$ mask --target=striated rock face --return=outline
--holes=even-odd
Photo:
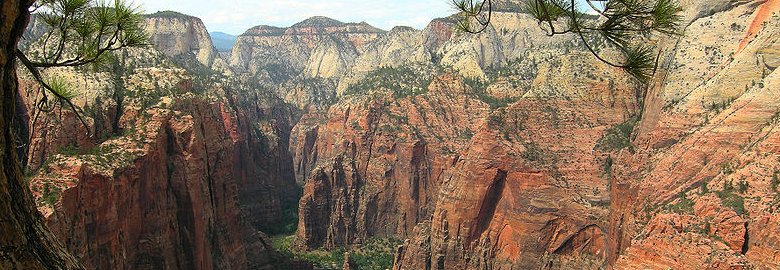
[[[495,29],[479,36],[457,36],[447,40],[446,19],[435,22],[423,32],[399,28],[378,39],[357,62],[353,70],[365,67],[365,75],[354,72],[358,82],[345,90],[341,100],[331,107],[327,116],[313,113],[305,116],[297,126],[293,143],[297,180],[306,183],[300,206],[300,221],[297,236],[300,245],[308,249],[323,247],[329,248],[362,242],[371,237],[413,238],[397,257],[399,267],[405,269],[423,269],[443,263],[450,267],[474,267],[489,265],[495,261],[514,262],[523,267],[538,266],[546,254],[572,257],[596,265],[606,261],[609,191],[603,165],[607,159],[605,150],[594,153],[594,147],[608,129],[630,119],[638,109],[634,87],[615,70],[598,65],[583,52],[566,43],[566,38],[522,43],[517,39],[531,32],[539,37],[543,35],[524,14],[498,13]],[[441,61],[454,64],[450,71],[421,70],[428,73],[441,72],[418,93],[415,89],[414,75],[403,78],[401,87],[372,85],[375,76],[394,82],[398,68],[377,69],[381,66],[431,65],[432,59],[418,62],[413,55],[417,55],[441,55]],[[484,85],[462,78],[473,71],[490,78],[490,85]],[[488,251],[483,248],[491,245],[510,246],[508,251]],[[586,242],[596,241],[584,252],[578,241]],[[572,52],[570,56],[550,58],[563,50]],[[476,252],[484,252],[481,263],[465,257],[479,257]],[[431,229],[413,229],[418,223]],[[544,194],[538,199],[531,199],[531,194]],[[549,239],[540,245],[535,239]],[[437,261],[431,261],[432,254],[438,254]],[[555,49],[553,42],[565,43]],[[511,226],[503,222],[512,217]],[[534,208],[527,208],[528,203],[536,203]]]
[[[777,107],[775,77],[777,32],[777,1],[710,2],[685,1],[686,36],[658,42],[663,50],[658,74],[648,89],[632,84],[621,72],[602,65],[566,37],[546,40],[526,15],[498,12],[489,31],[477,36],[448,34],[445,19],[435,21],[424,31],[397,28],[376,39],[339,82],[339,100],[326,114],[310,113],[296,126],[291,144],[297,181],[305,183],[297,239],[303,249],[342,247],[374,236],[408,238],[396,253],[395,269],[518,269],[541,268],[565,269],[706,268],[777,268],[778,244],[769,231],[777,228],[778,184],[776,139]],[[438,73],[426,91],[418,92],[412,79],[401,79],[399,85],[374,85],[375,74],[395,79],[392,72],[409,66],[424,69],[438,63],[452,68]],[[398,176],[399,168],[415,167],[418,152],[424,152],[429,165],[422,167],[434,177],[421,178],[417,173]],[[408,143],[407,135],[381,132],[383,124],[401,131],[412,130],[421,143]],[[467,108],[477,106],[480,110],[466,109],[469,121],[449,108]],[[409,123],[387,120],[382,116],[396,112]],[[481,86],[461,77],[488,79],[488,84]],[[419,99],[436,100],[419,109]],[[433,116],[415,121],[414,114]],[[414,188],[422,178],[426,188]],[[458,136],[468,128],[470,136]],[[410,216],[417,224],[412,230]]]
[[[250,29],[240,36],[234,46],[229,59],[230,66],[247,82],[275,90],[281,97],[303,109],[311,105],[322,110],[334,102],[335,94],[335,86],[340,78],[345,75],[357,57],[362,54],[370,43],[385,32],[365,23],[344,23],[325,17],[313,17],[287,28],[281,28],[269,26],[258,26]]]
[[[778,267],[780,244],[768,231],[776,229],[780,194],[778,190],[778,115],[778,75],[773,68],[771,52],[778,46],[779,18],[767,15],[780,12],[777,1],[748,2],[741,3],[725,3],[707,8],[709,12],[693,9],[692,14],[711,14],[694,20],[687,28],[688,35],[679,39],[676,49],[668,48],[662,71],[648,97],[645,116],[636,136],[637,153],[622,153],[615,164],[624,164],[616,172],[618,183],[614,192],[623,195],[612,216],[615,252],[621,252],[614,265],[619,268],[692,268],[773,269]]]
[[[345,62],[351,62],[357,54],[362,52],[368,43],[384,32],[365,23],[344,23],[324,17],[313,17],[288,28],[280,28],[268,26],[258,26],[248,30],[238,38],[230,57],[230,64],[235,67],[254,75],[261,74],[266,75],[275,81],[283,80],[285,76],[295,75],[303,71],[311,77],[323,77],[327,78],[341,75],[345,69]]]
[[[265,238],[250,227],[242,217],[236,196],[240,187],[237,180],[234,156],[235,146],[226,131],[219,106],[203,104],[196,101],[184,101],[192,111],[188,114],[175,110],[149,110],[149,119],[145,123],[133,122],[127,124],[136,125],[141,131],[135,135],[105,142],[97,147],[95,157],[84,156],[76,158],[55,158],[49,165],[47,174],[32,178],[33,189],[43,192],[44,199],[64,178],[68,181],[48,218],[49,225],[68,247],[90,269],[165,269],[177,268],[222,269],[246,269],[267,264],[275,260]]]
[[[352,96],[331,107],[326,119],[313,113],[304,117],[294,131],[296,140],[291,146],[295,154],[296,174],[299,180],[305,180],[304,194],[299,206],[300,220],[297,235],[298,244],[306,248],[326,247],[331,248],[366,241],[370,237],[406,237],[416,224],[426,219],[432,209],[435,192],[443,180],[442,174],[452,163],[472,132],[487,114],[488,105],[464,95],[462,83],[452,77],[441,77],[437,83],[432,84],[427,94],[395,100],[388,92],[378,92],[370,96]]]
[[[358,83],[370,73],[383,67],[389,67],[396,68],[408,65],[430,63],[431,59],[430,55],[422,46],[422,37],[421,32],[411,28],[405,27],[396,27],[391,30],[370,43],[362,54],[355,59],[350,65],[348,71],[338,84],[337,92],[340,96],[351,86]]]
[[[778,193],[778,135],[775,131],[778,112],[776,73],[772,63],[780,20],[768,15],[779,11],[775,1],[745,1],[700,5],[692,3],[686,13],[691,22],[678,40],[664,41],[661,68],[644,101],[642,110],[637,109],[632,90],[621,87],[609,91],[586,85],[571,88],[555,83],[551,89],[540,85],[541,79],[535,79],[529,93],[493,119],[478,132],[453,169],[444,172],[446,180],[439,190],[431,220],[417,225],[414,235],[396,253],[395,269],[518,269],[541,268],[566,269],[597,269],[608,265],[617,269],[777,269],[779,243],[767,231],[777,229]],[[547,81],[565,78],[573,69],[547,73]],[[573,99],[568,89],[589,89],[593,91]],[[600,102],[586,97],[599,96],[614,98],[612,102]],[[642,112],[637,126],[627,117]],[[530,96],[543,97],[544,102],[526,102]],[[577,130],[587,123],[604,125]],[[582,82],[582,78],[571,78],[568,82]],[[544,104],[553,109],[535,110]]]
[[[171,11],[164,11],[146,16],[146,31],[150,33],[151,41],[159,51],[170,57],[175,57],[183,55],[194,56],[197,61],[206,66],[210,67],[218,55],[206,28],[201,19],[194,17]]]
[[[571,37],[546,38],[534,20],[528,15],[502,11],[507,9],[497,9],[493,16],[494,25],[485,34],[476,36],[453,33],[453,18],[435,19],[422,31],[406,27],[397,27],[387,32],[375,28],[363,23],[342,23],[325,17],[314,17],[287,28],[260,26],[250,29],[240,36],[231,54],[230,64],[244,80],[275,90],[282,98],[304,110],[312,109],[324,111],[339,97],[345,94],[351,86],[358,84],[373,71],[385,67],[396,68],[408,66],[445,67],[452,68],[465,77],[486,79],[489,71],[499,69],[514,61],[536,53],[532,48],[539,50],[553,48],[562,44],[569,46],[576,43]]]
[[[554,266],[566,268],[598,267],[607,261],[610,193],[610,177],[605,167],[609,159],[606,150],[597,146],[611,127],[628,121],[637,108],[633,88],[624,87],[631,84],[613,77],[616,72],[589,60],[585,54],[561,58],[561,67],[547,66],[540,69],[536,82],[526,94],[508,108],[494,112],[476,132],[451,169],[443,174],[444,182],[436,194],[436,202],[431,219],[418,226],[414,234],[398,252],[395,269],[483,269],[488,268],[529,269]],[[579,69],[577,61],[586,61],[585,65],[597,67],[596,78],[610,78],[604,81],[572,77],[573,71]],[[553,95],[542,90],[556,84],[558,91]]]
[[[89,269],[260,269],[277,266],[284,268],[289,262],[270,248],[270,241],[261,231],[272,231],[281,225],[282,209],[298,199],[288,147],[289,133],[295,120],[292,109],[270,93],[248,87],[216,73],[204,78],[194,76],[194,72],[177,66],[160,52],[150,49],[120,50],[113,66],[96,71],[76,69],[59,69],[50,71],[67,81],[79,94],[74,101],[83,109],[86,127],[66,108],[57,108],[50,112],[40,112],[33,106],[38,87],[22,78],[20,93],[26,106],[31,139],[28,168],[29,183],[49,226],[72,253]],[[306,270],[307,264],[294,265]]]

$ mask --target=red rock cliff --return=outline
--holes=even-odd
[[[432,219],[417,226],[414,235],[397,251],[395,269],[598,269],[604,267],[619,269],[776,269],[780,247],[772,232],[778,228],[778,145],[777,54],[777,17],[766,16],[777,11],[774,1],[706,3],[706,11],[699,11],[694,4],[685,14],[695,14],[683,37],[663,43],[662,64],[640,111],[629,89],[605,90],[586,85],[570,88],[556,86],[561,93],[569,89],[592,90],[584,97],[611,97],[613,101],[543,95],[544,101],[522,98],[481,128],[454,168],[445,172],[448,176],[438,192]],[[640,112],[641,117],[636,128],[628,116]],[[561,72],[550,77],[562,77],[571,72]]]
[[[443,172],[449,168],[480,122],[486,115],[488,108],[482,101],[464,96],[462,82],[451,76],[444,76],[436,79],[426,94],[398,99],[383,90],[371,96],[350,96],[332,107],[326,116],[313,113],[305,116],[295,130],[296,138],[291,146],[295,154],[296,174],[299,180],[305,180],[304,195],[300,203],[300,221],[297,234],[298,241],[305,248],[326,247],[330,248],[362,242],[373,236],[386,237],[406,237],[417,223],[427,219],[432,210],[435,192],[443,181]]]
[[[605,264],[609,253],[608,238],[611,175],[606,169],[612,161],[607,150],[621,144],[618,138],[616,142],[603,140],[604,136],[618,136],[611,127],[630,122],[637,108],[633,88],[618,86],[628,84],[579,78],[565,78],[568,61],[583,58],[565,57],[562,66],[545,66],[551,70],[541,70],[540,74],[549,73],[569,82],[560,86],[558,96],[541,96],[522,98],[507,108],[495,111],[478,130],[452,168],[444,173],[441,187],[436,194],[436,202],[431,219],[418,225],[413,235],[396,254],[396,269],[478,269],[493,268],[530,269],[554,266],[566,268],[594,267]],[[532,88],[526,96],[545,95],[538,90],[545,88],[545,82]],[[600,76],[609,77],[609,69],[596,65]]]
[[[31,138],[29,175],[31,187],[50,227],[80,261],[91,269],[255,269],[287,262],[270,247],[270,242],[262,232],[278,227],[282,219],[282,208],[295,202],[297,194],[287,143],[293,119],[292,111],[277,99],[229,80],[214,80],[206,85],[153,50],[129,50],[119,60],[128,67],[86,75],[79,70],[56,70],[64,78],[83,78],[71,84],[81,92],[76,102],[85,109],[83,113],[89,127],[85,127],[66,109],[37,113],[36,108],[28,105]],[[21,89],[27,103],[31,105],[36,93],[34,86]]]
[[[637,153],[621,153],[616,170],[617,184],[613,186],[614,197],[621,199],[613,206],[611,235],[615,253],[612,259],[616,268],[624,269],[643,268],[772,269],[780,267],[780,243],[772,231],[777,231],[780,200],[778,189],[778,162],[780,135],[776,131],[779,107],[777,78],[778,18],[766,15],[780,12],[775,1],[750,1],[734,4],[713,15],[693,21],[687,30],[688,35],[680,40],[677,49],[669,49],[664,67],[651,90],[641,128],[636,131]],[[731,25],[728,29],[722,29],[722,25]]]

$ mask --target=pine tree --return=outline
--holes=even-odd
[[[548,36],[570,34],[578,37],[585,48],[599,60],[611,66],[621,68],[641,82],[646,82],[653,75],[657,56],[651,38],[659,34],[669,36],[678,35],[682,18],[680,14],[683,10],[675,0],[584,0],[588,6],[584,8],[579,6],[577,0],[527,0],[520,11],[527,13],[537,20]],[[468,33],[479,33],[485,31],[490,25],[494,9],[493,0],[451,0],[456,9],[460,10],[457,28]],[[603,52],[610,48],[619,53],[617,57],[607,57]],[[595,41],[601,39],[605,41],[603,45],[597,45]],[[594,15],[584,13],[588,8]]]

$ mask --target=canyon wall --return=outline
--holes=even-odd
[[[291,156],[288,151],[289,133],[296,118],[294,110],[270,93],[251,88],[217,72],[202,73],[209,67],[203,65],[214,60],[187,63],[187,59],[208,60],[207,52],[213,50],[202,22],[191,17],[157,18],[148,18],[152,30],[156,48],[127,49],[117,52],[114,63],[92,70],[88,68],[65,68],[47,71],[47,75],[58,76],[77,92],[76,102],[86,126],[62,103],[49,112],[36,106],[41,96],[38,87],[24,76],[21,80],[20,94],[25,104],[30,138],[27,173],[37,203],[49,226],[72,253],[89,269],[255,269],[290,266],[293,262],[272,250],[270,241],[262,231],[272,231],[282,224],[283,208],[297,203],[298,193],[294,180]],[[307,269],[307,264],[295,265]]]
[[[344,23],[325,17],[313,17],[287,28],[281,28],[270,26],[259,26],[251,28],[238,37],[229,58],[230,65],[240,76],[244,82],[276,91],[281,98],[301,108],[314,107],[318,109],[325,109],[335,101],[335,85],[340,77],[344,76],[347,69],[358,55],[362,54],[370,42],[382,35],[384,31],[364,23]]]
[[[599,64],[570,37],[543,38],[544,34],[527,15],[516,13],[497,13],[491,29],[480,35],[452,35],[450,19],[435,20],[423,31],[398,28],[379,38],[355,63],[350,74],[341,81],[340,100],[325,114],[315,112],[307,113],[296,127],[291,143],[298,181],[306,183],[300,206],[297,242],[303,249],[330,248],[364,242],[371,237],[411,239],[398,255],[403,268],[418,269],[439,265],[468,268],[489,265],[496,261],[520,267],[536,267],[535,258],[557,259],[558,255],[594,265],[605,263],[608,251],[606,231],[609,226],[609,180],[603,168],[609,158],[607,150],[593,150],[604,136],[621,123],[634,122],[639,110],[636,86],[614,69]],[[593,242],[583,252],[580,244],[570,242],[570,238]],[[488,246],[513,246],[512,251],[488,251]],[[468,259],[466,253],[478,248],[483,252]]]
[[[304,196],[299,205],[300,221],[296,238],[304,248],[333,248],[366,241],[371,237],[406,237],[416,224],[428,218],[433,207],[434,195],[443,180],[443,172],[451,167],[454,160],[482,119],[486,117],[489,107],[484,103],[463,93],[462,82],[452,76],[441,76],[430,86],[427,94],[398,99],[389,91],[378,91],[368,95],[347,96],[331,107],[327,115],[306,115],[296,128],[295,163],[298,177],[305,180]]]
[[[769,231],[777,230],[778,184],[777,175],[778,153],[776,132],[778,109],[776,75],[778,8],[776,0],[712,3],[687,3],[685,35],[661,41],[661,65],[644,98],[632,101],[643,108],[608,109],[600,105],[570,98],[559,101],[552,98],[531,102],[522,99],[509,107],[496,124],[488,124],[479,132],[454,169],[446,173],[454,176],[439,191],[431,220],[417,225],[414,235],[397,252],[395,269],[529,269],[598,269],[608,264],[617,269],[681,269],[696,268],[719,269],[776,269],[780,247]],[[631,91],[604,91],[592,86],[582,86],[595,91],[581,97],[607,96],[631,101]],[[576,126],[597,119],[611,129],[593,128],[578,131]],[[538,149],[535,163],[515,157],[534,148]],[[556,116],[533,108],[548,102],[558,112]],[[575,119],[574,123],[553,124],[552,119]],[[525,146],[508,139],[519,135]],[[557,72],[555,77],[566,77],[572,71]],[[501,138],[500,132],[509,128],[508,137]],[[513,122],[520,122],[521,129],[511,129]],[[566,117],[567,108],[576,109]]]
[[[776,201],[774,132],[776,108],[771,77],[776,66],[777,1],[708,2],[686,1],[684,15],[685,35],[657,40],[662,50],[658,72],[649,88],[632,83],[621,71],[599,64],[577,41],[566,36],[547,38],[528,15],[499,11],[487,31],[477,36],[452,33],[452,18],[436,19],[423,31],[399,27],[379,36],[355,56],[330,62],[347,73],[335,79],[337,101],[326,109],[308,111],[294,130],[290,145],[298,183],[305,183],[296,242],[302,249],[334,248],[363,242],[372,237],[409,238],[397,253],[396,269],[505,268],[598,268],[609,264],[618,268],[775,267],[778,247],[767,231],[774,228]],[[329,92],[334,83],[316,86]],[[319,78],[301,71],[303,78]]]
[[[34,84],[21,79],[29,135],[28,175],[39,206],[53,230],[86,266],[96,268],[252,268],[291,265],[271,248],[264,232],[275,233],[284,224],[285,212],[299,203],[294,245],[301,250],[334,249],[365,243],[372,238],[406,239],[396,250],[395,269],[636,269],[744,269],[780,268],[780,243],[777,238],[780,197],[778,81],[778,1],[684,1],[684,35],[656,39],[660,52],[658,72],[647,87],[634,82],[622,71],[599,62],[572,36],[547,37],[530,15],[518,13],[510,1],[499,1],[490,27],[478,36],[453,32],[453,18],[435,19],[422,31],[402,26],[384,32],[365,23],[345,23],[317,16],[287,28],[257,26],[240,36],[228,60],[217,57],[199,19],[169,12],[148,17],[156,48],[124,50],[112,67],[93,72],[83,69],[62,69],[55,72],[81,91],[76,101],[84,110],[86,127],[67,109],[39,113],[33,102],[40,97]]]
[[[770,231],[777,230],[780,199],[778,191],[778,117],[780,113],[776,67],[780,6],[778,1],[745,1],[695,7],[688,11],[691,21],[686,30],[686,35],[665,45],[663,65],[648,95],[643,120],[635,135],[636,153],[620,153],[616,163],[614,192],[622,198],[613,208],[611,232],[614,250],[618,255],[613,257],[616,268],[690,268],[773,269],[779,267],[780,244]]]
[[[397,269],[473,269],[496,268],[526,269],[557,265],[563,268],[592,268],[605,264],[609,252],[607,230],[609,224],[610,188],[610,150],[623,142],[601,139],[607,136],[623,136],[611,127],[633,122],[637,107],[635,89],[617,76],[618,72],[589,59],[586,53],[561,57],[561,66],[542,64],[536,81],[524,96],[506,108],[494,111],[476,131],[467,148],[463,150],[452,169],[445,172],[445,181],[436,193],[436,202],[430,219],[417,226],[412,236],[397,253]],[[581,67],[597,67],[594,79],[576,75]],[[556,90],[554,95],[543,91],[553,85]]]

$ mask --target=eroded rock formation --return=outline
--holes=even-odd
[[[780,12],[777,1],[750,1],[742,3],[725,3],[709,16],[694,19],[674,50],[669,46],[664,67],[649,95],[643,122],[636,135],[637,154],[622,153],[615,164],[623,164],[616,175],[615,193],[628,194],[614,210],[612,220],[617,255],[615,266],[619,268],[777,268],[780,245],[767,231],[776,229],[778,202],[777,182],[778,151],[777,116],[779,111],[777,74],[772,66],[773,53],[767,53],[778,46],[777,30],[780,25],[779,17],[766,15]]]
[[[297,141],[294,145],[296,173],[299,179],[305,179],[304,195],[299,206],[300,221],[297,236],[301,244],[307,248],[327,247],[331,248],[364,241],[373,236],[388,237],[403,237],[409,234],[415,225],[430,215],[434,200],[433,195],[444,179],[442,173],[451,167],[454,160],[482,119],[486,117],[489,106],[474,98],[465,95],[462,82],[451,76],[443,76],[430,86],[428,94],[400,99],[387,92],[378,92],[374,95],[348,97],[331,108],[327,116],[307,115],[296,128]]]
[[[596,119],[616,127],[605,132],[577,130],[565,123],[562,130],[553,133],[564,137],[530,140],[538,144],[555,140],[555,145],[538,147],[542,162],[525,164],[519,158],[501,156],[528,151],[528,147],[509,148],[505,139],[492,134],[508,128],[506,120],[545,119],[544,114],[522,99],[506,109],[521,108],[519,117],[510,115],[500,125],[487,125],[475,138],[463,159],[453,172],[452,182],[441,187],[432,220],[418,225],[416,233],[397,253],[395,269],[479,269],[494,267],[510,269],[544,268],[561,269],[583,268],[596,269],[608,264],[617,269],[711,268],[722,269],[776,268],[780,246],[766,231],[776,229],[777,187],[777,91],[772,52],[777,42],[778,17],[766,15],[778,12],[775,1],[745,1],[689,6],[685,16],[689,21],[685,36],[662,42],[662,66],[643,100],[635,100],[642,108],[611,111],[581,103],[575,105],[574,119],[587,120],[594,112],[605,113]],[[548,123],[540,126],[523,125],[533,139],[556,125]],[[615,116],[641,112],[638,127]],[[548,147],[563,149],[571,137],[577,138],[572,148],[561,151],[544,151]],[[569,119],[559,112],[570,106],[552,101],[560,119]],[[610,91],[609,96],[619,98],[621,91]],[[529,166],[532,172],[512,174]],[[561,174],[551,173],[549,168],[556,168]],[[598,91],[584,96],[592,96],[605,91]],[[513,130],[509,135],[524,134]],[[567,181],[554,183],[556,178]]]
[[[177,57],[194,57],[201,61],[199,53],[180,49],[201,41],[175,36],[158,44],[158,48],[131,49],[120,51],[114,64],[98,72],[68,68],[48,71],[68,81],[80,94],[74,101],[81,107],[87,126],[83,125],[67,107],[48,112],[40,111],[34,105],[39,93],[35,84],[23,78],[20,93],[26,106],[31,139],[28,167],[31,187],[49,226],[72,253],[89,269],[256,269],[291,263],[273,250],[270,241],[262,231],[271,231],[282,223],[282,208],[295,203],[298,197],[288,147],[289,133],[295,120],[294,111],[272,94],[253,89],[215,72],[204,78],[196,72],[209,68],[197,63],[185,62],[180,66]],[[203,26],[198,19],[185,17],[172,19],[149,19],[162,34],[156,32],[157,37],[176,34],[208,38],[205,28],[177,29],[180,25]]]
[[[129,50],[112,70],[85,74],[81,69],[57,71],[84,90],[78,103],[89,109],[88,129],[64,109],[62,125],[53,120],[57,113],[45,114],[28,126],[33,139],[27,157],[38,204],[59,237],[88,267],[245,268],[268,266],[281,262],[262,232],[277,229],[284,208],[297,200],[297,185],[303,185],[295,243],[300,249],[333,249],[366,242],[373,237],[407,239],[397,250],[394,269],[631,269],[640,268],[771,269],[780,267],[780,243],[777,236],[780,199],[778,75],[775,71],[780,64],[778,1],[684,1],[685,35],[657,40],[661,53],[658,71],[649,86],[638,85],[625,74],[594,59],[572,36],[546,37],[529,15],[510,12],[516,6],[502,0],[486,33],[471,35],[452,32],[452,18],[435,19],[423,31],[399,26],[386,32],[362,23],[344,23],[318,16],[286,28],[258,26],[241,35],[227,62],[219,58],[201,37],[209,38],[198,22],[156,18],[158,50]],[[33,91],[21,93],[28,105],[36,97]]]

